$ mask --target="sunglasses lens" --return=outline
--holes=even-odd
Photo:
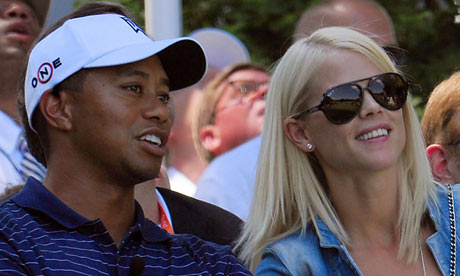
[[[321,109],[329,121],[335,124],[344,124],[350,121],[355,117],[359,110],[361,106],[361,90],[357,85],[351,84],[340,86],[333,89],[326,93],[323,99],[323,104]]]
[[[389,110],[397,110],[401,108],[404,104],[407,97],[407,83],[397,74],[390,73],[388,74],[381,75],[375,78],[370,81],[369,88],[372,92],[372,95],[374,98],[380,105]]]

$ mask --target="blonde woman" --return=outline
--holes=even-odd
[[[256,275],[454,275],[456,271],[458,238],[455,227],[460,190],[456,187],[445,187],[434,183],[426,157],[419,122],[408,98],[408,85],[383,49],[368,37],[350,29],[338,27],[318,29],[310,37],[297,41],[280,60],[273,74],[268,94],[266,114],[253,203],[248,221],[239,243],[242,258]]]

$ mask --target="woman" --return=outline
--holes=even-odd
[[[455,203],[449,205],[447,188],[434,183],[424,151],[424,145],[417,117],[407,97],[407,84],[382,48],[366,36],[347,28],[331,27],[318,30],[309,37],[295,43],[280,60],[271,79],[253,204],[251,212],[239,243],[242,258],[256,275],[442,275],[453,275],[455,271],[457,237],[454,224],[451,229],[449,214],[454,218],[453,207],[459,204],[458,188],[451,188]]]

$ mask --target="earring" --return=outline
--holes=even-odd
[[[313,145],[309,143],[306,145],[306,147],[308,150],[312,150],[313,149]]]

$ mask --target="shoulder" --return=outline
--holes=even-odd
[[[261,137],[259,136],[255,138],[238,146],[235,148],[217,157],[210,163],[208,167],[205,171],[209,174],[215,171],[224,172],[236,172],[235,168],[240,169],[246,169],[250,166],[256,166],[257,162],[258,154],[260,149],[260,145]]]
[[[35,224],[32,217],[26,212],[12,201],[8,200],[0,205],[0,268],[9,267],[15,265],[22,267],[24,267],[25,260],[31,261],[30,255],[31,249],[36,241],[30,233],[33,232],[33,228]]]
[[[2,232],[8,231],[15,227],[16,225],[20,225],[24,223],[24,220],[28,218],[29,216],[24,210],[11,200],[7,200],[0,205],[0,224],[2,227],[0,228]]]
[[[178,233],[186,233],[195,235],[203,239],[222,244],[231,244],[239,235],[242,222],[238,217],[227,211],[221,208],[194,198],[188,197],[176,192],[161,188],[157,188],[165,200],[172,217],[174,230]]]
[[[180,251],[172,254],[177,255],[185,252],[193,258],[195,263],[199,266],[201,271],[206,271],[213,275],[219,274],[230,275],[251,275],[247,269],[233,254],[229,246],[219,245],[211,242],[205,241],[195,236],[187,234],[181,234],[177,235],[171,235],[171,249]]]
[[[294,263],[301,260],[310,258],[310,255],[315,257],[319,254],[320,247],[318,238],[316,234],[313,229],[308,229],[306,233],[301,234],[300,230],[284,238],[279,240],[272,243],[267,246],[267,250],[275,253],[283,260],[287,263]]]
[[[207,201],[216,202],[223,199],[213,197],[225,196],[226,193],[234,193],[237,191],[244,192],[252,195],[253,184],[255,179],[261,137],[259,136],[223,154],[212,160],[201,176],[197,183],[196,197],[201,198]]]
[[[261,263],[259,265],[255,274],[258,275],[268,275],[274,272],[284,272],[281,274],[292,275],[314,275],[320,271],[325,271],[319,267],[323,267],[322,255],[318,239],[313,229],[307,229],[306,233],[301,234],[300,230],[268,245],[263,254]]]

